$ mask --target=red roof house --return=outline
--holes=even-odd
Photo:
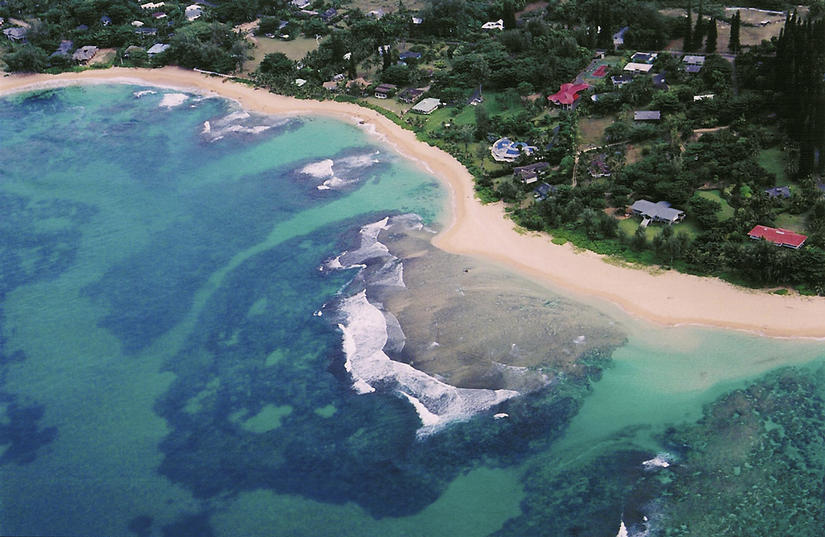
[[[779,246],[784,246],[796,249],[800,248],[804,243],[807,238],[807,236],[788,230],[780,228],[773,228],[760,225],[756,225],[748,234],[751,239],[764,239],[770,241]]]
[[[555,94],[548,96],[548,101],[560,106],[566,110],[570,110],[574,108],[580,96],[578,93],[591,87],[586,83],[566,83],[561,85],[560,90]]]

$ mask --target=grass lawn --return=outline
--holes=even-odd
[[[688,218],[684,222],[672,225],[675,235],[686,234],[692,241],[700,232],[698,226]],[[619,229],[623,230],[629,237],[633,236],[641,222],[640,217],[632,217],[619,221]],[[648,241],[652,241],[652,239],[661,233],[666,224],[655,224],[651,223],[645,230],[646,237]]]
[[[615,121],[615,116],[608,116],[604,118],[587,118],[579,120],[579,129],[581,145],[588,145],[597,146],[602,145],[604,133],[605,129]]]
[[[300,60],[304,58],[308,52],[317,48],[317,44],[315,39],[307,38],[299,38],[289,41],[264,37],[256,37],[256,46],[250,51],[253,58],[245,63],[244,68],[244,72],[251,72],[255,70],[267,54],[278,52],[282,53],[292,60]]]
[[[358,8],[365,14],[375,10],[380,10],[386,13],[391,13],[398,10],[399,4],[398,0],[354,0],[343,7],[353,9]],[[424,0],[405,0],[403,3],[405,7],[414,11],[422,10],[429,3]]]
[[[795,215],[787,213],[780,213],[775,220],[776,227],[787,229],[801,233],[805,233],[805,224],[806,216],[805,214]]]
[[[697,191],[697,195],[703,198],[719,203],[721,208],[717,215],[720,221],[726,220],[732,217],[735,211],[733,207],[730,206],[726,200],[721,197],[719,190],[710,190],[704,191]]]
[[[791,184],[785,172],[785,156],[781,149],[777,147],[761,150],[758,156],[758,162],[760,166],[770,173],[775,175],[777,179],[777,185],[783,186]]]
[[[399,101],[394,97],[386,99],[379,99],[373,96],[364,98],[364,100],[373,105],[379,106],[391,111],[400,116],[412,107],[412,104],[403,103]]]

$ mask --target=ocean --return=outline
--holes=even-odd
[[[449,218],[447,194],[439,182],[358,125],[317,117],[286,118],[249,113],[230,101],[171,90],[124,85],[93,85],[15,94],[0,101],[0,535],[214,536],[463,536],[819,535],[825,521],[825,343],[814,341],[770,339],[739,332],[695,327],[663,328],[629,317],[613,306],[540,285],[496,265],[439,251],[429,241]]]

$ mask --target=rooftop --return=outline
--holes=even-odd
[[[652,64],[644,63],[630,62],[624,66],[624,71],[645,73],[649,72],[652,68]]]
[[[779,198],[777,197],[786,198],[790,198],[791,194],[789,186],[776,186],[765,190],[765,193],[771,198]]]
[[[756,225],[747,235],[754,239],[764,239],[780,246],[786,246],[794,248],[798,248],[802,246],[808,237],[786,229],[778,228],[774,228],[761,225]]]
[[[661,115],[660,111],[634,111],[634,121],[656,121],[661,119]]]
[[[579,92],[583,91],[591,87],[586,83],[564,83],[558,92],[552,95],[548,96],[548,100],[556,104],[563,105],[571,105],[580,98]]]
[[[684,217],[684,212],[680,210],[672,208],[668,202],[660,201],[656,203],[644,199],[635,201],[630,210],[635,213],[654,220],[670,222],[673,223]]]
[[[435,98],[425,98],[410,109],[418,113],[428,114],[430,113],[439,107],[441,103],[439,99]]]
[[[495,161],[504,162],[513,162],[522,154],[531,155],[537,148],[524,142],[516,142],[512,141],[507,138],[501,138],[494,143],[491,149],[491,153]]]
[[[682,61],[687,64],[692,65],[703,65],[705,61],[705,56],[695,55],[685,55]]]

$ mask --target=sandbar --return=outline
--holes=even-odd
[[[520,231],[507,217],[501,203],[483,205],[475,196],[472,176],[459,162],[446,152],[418,140],[413,132],[400,127],[379,113],[350,103],[306,100],[283,96],[229,80],[175,67],[158,69],[115,68],[48,75],[10,75],[0,78],[0,96],[13,92],[92,83],[127,83],[162,87],[221,96],[235,100],[247,110],[280,115],[323,115],[356,122],[368,128],[403,155],[417,162],[446,185],[450,193],[452,210],[449,222],[433,241],[436,246],[448,252],[481,258],[514,270],[536,281],[565,289],[576,295],[599,298],[612,302],[632,315],[663,325],[693,324],[744,330],[775,337],[825,338],[825,298],[773,294],[767,291],[745,289],[712,277],[701,277],[670,271],[656,271],[646,267],[636,268],[613,263],[602,255],[552,243],[549,235]]]

